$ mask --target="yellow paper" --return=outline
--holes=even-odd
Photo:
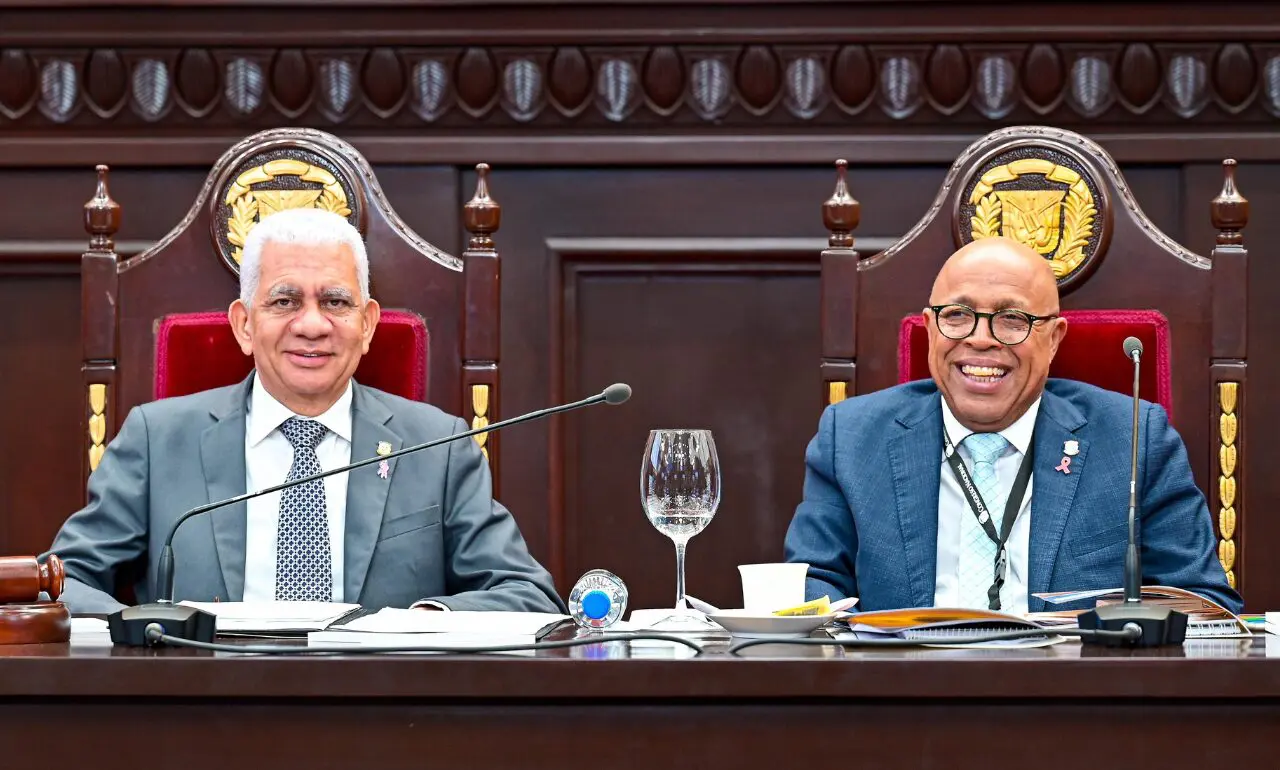
[[[772,615],[779,616],[818,616],[830,614],[830,601],[828,596],[824,596],[818,599],[813,600],[797,606],[775,611]]]

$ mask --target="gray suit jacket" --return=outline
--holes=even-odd
[[[344,599],[370,608],[405,607],[429,598],[456,610],[564,611],[548,573],[531,557],[511,513],[492,499],[489,468],[474,440],[465,439],[389,461],[389,478],[379,477],[376,463],[349,472],[344,541]],[[133,408],[88,482],[88,505],[65,521],[50,550],[64,561],[67,578],[62,599],[74,613],[110,613],[123,606],[111,595],[118,567],[145,556],[148,570],[135,587],[139,602],[153,600],[159,553],[174,521],[192,507],[246,493],[245,451],[246,406],[254,374],[241,383],[184,397],[162,400]],[[246,505],[239,503],[187,520],[175,535],[175,600],[241,601],[245,576]],[[379,441],[389,442],[394,450],[465,431],[465,422],[429,406],[354,383],[352,462],[374,456]]]

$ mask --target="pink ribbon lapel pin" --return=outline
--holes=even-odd
[[[1079,454],[1079,442],[1075,440],[1064,441],[1063,456],[1060,463],[1053,469],[1068,475],[1071,473],[1070,466],[1072,462],[1072,458]]]
[[[390,470],[388,461],[384,458],[379,464],[377,470],[378,476],[383,479],[388,479]],[[390,442],[384,441],[380,441],[377,446],[376,453],[380,456],[386,456],[390,454],[392,450]]]

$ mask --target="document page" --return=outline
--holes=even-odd
[[[290,632],[301,633],[325,629],[338,620],[360,609],[358,604],[323,602],[198,602],[182,601],[182,605],[196,608],[215,615],[217,633],[273,633]]]

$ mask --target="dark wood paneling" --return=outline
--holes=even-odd
[[[644,2],[595,2],[415,3],[415,7],[385,8],[350,0],[329,3],[324,12],[300,14],[295,7],[239,7],[234,15],[209,3],[153,2],[148,9],[111,8],[105,1],[82,9],[44,8],[9,12],[0,45],[92,45],[100,42],[144,46],[163,41],[202,41],[205,45],[349,45],[353,30],[360,30],[362,42],[380,45],[463,45],[492,41],[532,45],[599,43],[626,44],[661,39],[671,43],[780,40],[801,45],[830,40],[913,42],[925,37],[940,41],[1005,41],[1027,35],[1029,30],[1048,40],[1110,42],[1122,35],[1135,35],[1144,40],[1197,40],[1215,34],[1243,40],[1267,39],[1280,29],[1269,0],[1241,0],[1213,5],[1186,1],[1156,4],[1147,0],[1107,3],[1083,1],[1050,5],[990,0],[983,2],[920,1],[906,14],[898,0],[794,0],[790,2],[664,0],[657,14]]]
[[[1055,734],[1048,725],[1087,736],[1088,749],[1121,764],[1249,764],[1260,751],[1273,751],[1278,707],[1267,701],[1244,704],[1072,704],[960,702],[913,703],[783,703],[717,702],[692,705],[655,701],[633,704],[560,702],[541,706],[512,706],[505,703],[373,706],[361,701],[303,703],[280,698],[274,702],[240,702],[234,707],[186,701],[118,704],[95,702],[0,705],[0,717],[30,739],[9,749],[13,761],[39,762],[33,746],[62,740],[64,725],[78,736],[60,753],[69,763],[102,765],[102,746],[112,745],[112,767],[132,767],[152,760],[157,752],[191,755],[182,764],[189,770],[220,770],[231,764],[287,768],[360,766],[374,758],[383,770],[412,770],[434,766],[464,766],[478,770],[512,768],[513,746],[519,746],[520,768],[563,768],[569,747],[605,767],[684,766],[775,768],[795,763],[795,738],[808,733],[837,734],[858,745],[860,762],[882,768],[989,768],[994,762],[1056,770],[1072,770],[1080,760],[1070,752],[1045,750],[1042,743]],[[962,752],[955,750],[995,722],[1028,738],[1005,747],[978,746]],[[155,737],[145,742],[119,740],[142,723],[154,727]],[[503,741],[493,741],[493,723],[503,724]],[[192,743],[208,744],[190,753]]]
[[[654,428],[707,428],[714,434],[722,471],[722,502],[712,525],[690,542],[687,592],[723,607],[742,605],[736,564],[782,560],[781,543],[801,490],[804,447],[812,432],[812,420],[804,420],[817,385],[817,271],[810,252],[801,260],[752,262],[752,257],[768,260],[769,254],[725,254],[719,264],[696,253],[683,254],[678,264],[612,263],[585,255],[565,268],[564,380],[570,392],[586,393],[612,380],[628,381],[637,393],[626,407],[571,418],[564,457],[565,495],[562,533],[566,541],[564,575],[571,580],[592,567],[605,566],[630,583],[634,607],[673,606],[675,577],[673,544],[648,523],[638,496],[639,469],[648,432]]]
[[[83,205],[93,195],[96,178],[92,161],[76,169],[26,169],[0,168],[0,185],[12,195],[5,198],[12,204],[0,207],[0,230],[5,240],[54,240],[75,242],[80,245],[66,255],[78,262],[79,252],[87,248],[88,238],[83,225]],[[183,218],[194,201],[207,171],[193,168],[154,168],[138,169],[113,167],[110,179],[111,194],[123,205],[121,228],[117,236],[118,241],[155,241],[164,235]]]
[[[83,204],[92,196],[96,177],[91,164],[78,169],[21,169],[0,167],[0,189],[15,191],[10,205],[0,208],[0,240],[20,242],[30,251],[40,252],[40,243],[52,241],[76,246],[64,253],[48,253],[48,259],[79,262],[79,252],[87,247],[88,239],[83,226]],[[209,169],[205,168],[142,168],[113,165],[110,176],[110,194],[122,205],[122,220],[116,247],[122,254],[133,255],[139,247],[154,243],[180,222],[194,202]],[[380,184],[404,221],[437,246],[453,254],[461,253],[460,191],[454,169],[418,165],[408,166],[384,165],[376,167]],[[216,151],[219,155],[235,142],[229,138]],[[11,256],[0,250],[0,260]]]
[[[990,130],[1014,123],[1006,121],[949,133],[911,133],[859,134],[851,141],[851,130],[837,133],[738,133],[664,132],[660,143],[651,134],[579,136],[575,134],[536,136],[515,132],[470,131],[426,134],[413,129],[386,135],[369,135],[323,121],[280,119],[262,127],[311,125],[343,135],[374,164],[468,164],[478,158],[500,167],[550,165],[560,167],[650,164],[662,166],[745,165],[803,166],[825,164],[839,156],[858,164],[948,164],[970,144]],[[256,128],[180,138],[124,137],[106,144],[94,137],[0,135],[0,165],[15,168],[61,166],[90,167],[97,163],[133,166],[211,165],[224,149]],[[1105,129],[1085,132],[1122,162],[1149,163],[1216,162],[1225,156],[1263,163],[1280,159],[1280,134],[1271,131],[1154,133],[1146,131],[1116,132]],[[1057,121],[1041,119],[1024,122],[1058,125]]]
[[[464,191],[459,185],[459,176],[455,168],[426,166],[383,166],[375,167],[379,182],[392,206],[409,227],[436,246],[450,254],[460,257],[464,242],[460,213],[462,202],[469,197],[473,186]],[[497,200],[503,203],[499,193]]]
[[[47,548],[63,519],[77,507],[82,493],[79,485],[81,416],[86,395],[79,383],[80,348],[79,275],[42,274],[0,277],[0,345],[0,361],[4,371],[0,378],[0,457],[5,458],[0,464],[0,554],[40,553]]]

